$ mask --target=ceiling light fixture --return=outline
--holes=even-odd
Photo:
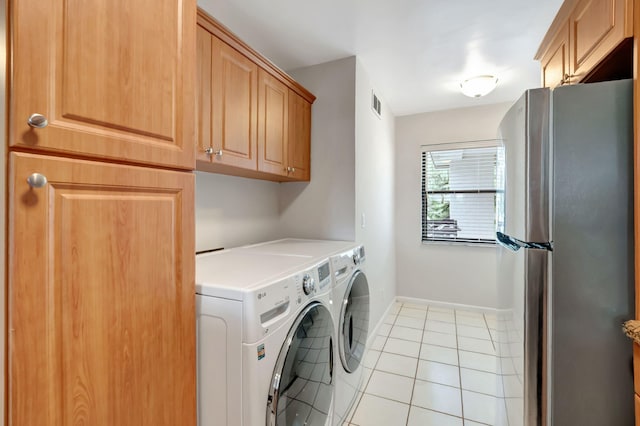
[[[489,93],[496,87],[498,81],[497,77],[490,75],[480,75],[464,80],[461,84],[460,82],[460,87],[463,94],[469,97],[475,97],[475,98],[487,95]]]

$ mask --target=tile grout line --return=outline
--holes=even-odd
[[[487,315],[483,314],[483,320],[484,322],[491,341],[497,356],[498,352],[497,348],[490,330],[490,328],[487,321],[486,316]]]
[[[504,381],[502,373],[502,367],[500,359],[501,350],[498,348],[501,342],[497,340],[499,336],[499,331],[496,332],[496,340],[491,332],[486,316],[487,315],[483,315],[487,328],[489,332],[494,349],[496,353],[496,361],[500,363],[500,368],[497,373],[497,377],[499,381],[498,387],[502,388],[502,392],[499,392],[498,388],[496,389],[496,393],[501,394],[496,396],[497,400],[502,400],[502,404],[505,411],[505,417],[507,426],[509,425],[509,421],[508,416],[506,409],[505,390],[504,385]],[[496,412],[496,417],[495,421],[497,421],[500,416],[500,412]]]
[[[409,426],[409,422],[412,406],[413,398],[415,390],[417,376],[417,372],[419,368],[420,360],[420,356],[422,351],[422,347],[424,340],[424,336],[426,327],[426,323],[428,316],[429,309],[429,305],[427,305],[427,309],[425,310],[425,314],[421,336],[417,359],[415,372],[414,373],[413,382],[410,399],[409,400],[409,409],[407,413],[407,417],[405,425]]]
[[[510,423],[507,408],[505,387],[503,371],[502,370],[502,362],[501,351],[498,349],[501,342],[497,340],[500,336],[500,330],[496,330],[496,339],[495,341],[490,327],[487,320],[486,315],[483,315],[493,344],[496,352],[496,361],[501,365],[497,372],[500,381],[500,385],[502,389],[501,395],[496,398],[502,399],[503,407],[505,413],[506,425],[509,426]],[[500,413],[496,413],[496,417],[500,416]],[[496,328],[500,328],[497,325]]]
[[[466,420],[464,416],[464,406],[462,396],[462,385],[460,352],[458,338],[458,314],[454,309],[454,321],[452,325],[454,326],[456,341],[456,353],[458,366],[460,397],[462,416],[456,416],[448,413],[412,404],[417,378],[417,373],[421,359],[422,347],[425,343],[425,334],[427,330],[428,316],[430,309],[429,305],[426,305],[425,316],[423,323],[422,333],[420,342],[412,341],[420,345],[417,357],[415,358],[417,363],[414,377],[413,378],[396,373],[383,371],[377,368],[383,353],[385,353],[384,349],[391,336],[391,330],[388,336],[377,335],[383,337],[384,341],[378,357],[371,370],[371,374],[368,381],[363,384],[362,391],[359,399],[352,409],[352,416],[347,420],[346,424],[356,426],[356,423],[350,423],[358,409],[372,376],[375,371],[402,376],[413,380],[413,385],[410,399],[408,404],[401,401],[373,394],[368,394],[382,399],[391,401],[409,406],[409,411],[407,415],[406,426],[409,426],[409,418],[412,408],[417,407],[449,416],[455,417],[462,420],[463,424]],[[395,319],[390,325],[392,330],[397,325],[397,321],[404,304],[401,303],[398,312],[394,315]],[[491,371],[477,370],[474,368],[469,368],[472,370],[492,374],[497,374]],[[493,394],[486,394],[482,392],[470,391],[475,394],[480,394],[495,397]],[[490,356],[490,354],[472,351],[466,351],[478,354]],[[446,363],[437,361],[430,361],[437,364],[451,365]],[[434,345],[448,349],[454,349],[446,346]],[[451,387],[456,387],[441,383],[439,385]],[[411,341],[412,340],[398,339],[399,340]],[[427,382],[436,383],[426,379]],[[479,424],[485,424],[481,422],[476,422]],[[440,334],[450,334],[440,332]],[[390,355],[395,353],[388,352]],[[487,339],[478,339],[482,341]],[[488,331],[488,324],[486,326]]]
[[[459,346],[458,337],[458,331],[457,316],[458,318],[457,310],[454,310],[454,322],[456,342],[456,353],[458,360],[458,371],[459,377],[460,393],[461,413],[463,425],[465,424],[464,408],[462,388],[462,377],[461,366]]]
[[[384,337],[384,342],[380,351],[380,355],[376,361],[366,382],[361,384],[361,391],[359,388],[358,392],[360,393],[359,397],[353,407],[351,407],[350,412],[351,416],[347,419],[346,423],[351,425],[351,421],[355,415],[365,393],[365,391],[373,375],[373,373],[376,369],[375,366],[379,363],[379,359],[383,352],[390,334],[391,330],[390,330],[388,335],[385,336],[377,335],[378,336]],[[391,329],[395,326],[399,313],[404,303],[400,302],[400,307],[397,314],[394,314],[395,318],[391,325]],[[365,368],[363,364],[362,366],[363,370]]]

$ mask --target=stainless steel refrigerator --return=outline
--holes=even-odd
[[[499,137],[504,141],[504,161],[498,175],[504,186],[503,202],[498,208],[499,247],[498,252],[499,319],[496,336],[503,399],[499,399],[502,423],[511,426],[547,424],[551,426],[625,426],[634,424],[633,397],[632,344],[621,332],[622,321],[634,318],[633,201],[633,88],[630,79],[557,88],[528,90],[510,109],[501,123]]]

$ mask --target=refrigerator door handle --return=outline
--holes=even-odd
[[[529,242],[523,241],[500,232],[496,232],[497,240],[499,244],[512,251],[517,252],[520,248],[529,249],[539,249],[544,250],[553,251],[553,241],[547,242]]]

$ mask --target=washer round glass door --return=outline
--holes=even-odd
[[[333,343],[334,325],[329,310],[319,302],[313,302],[305,308],[295,321],[280,352],[272,378],[267,407],[267,426],[308,425],[325,425],[329,419],[334,390],[333,375]]]
[[[340,319],[340,335],[338,336],[339,342],[341,360],[344,368],[347,372],[354,372],[360,364],[364,356],[368,334],[370,301],[369,300],[369,288],[366,276],[362,271],[358,270],[353,275],[347,287],[342,303]]]

